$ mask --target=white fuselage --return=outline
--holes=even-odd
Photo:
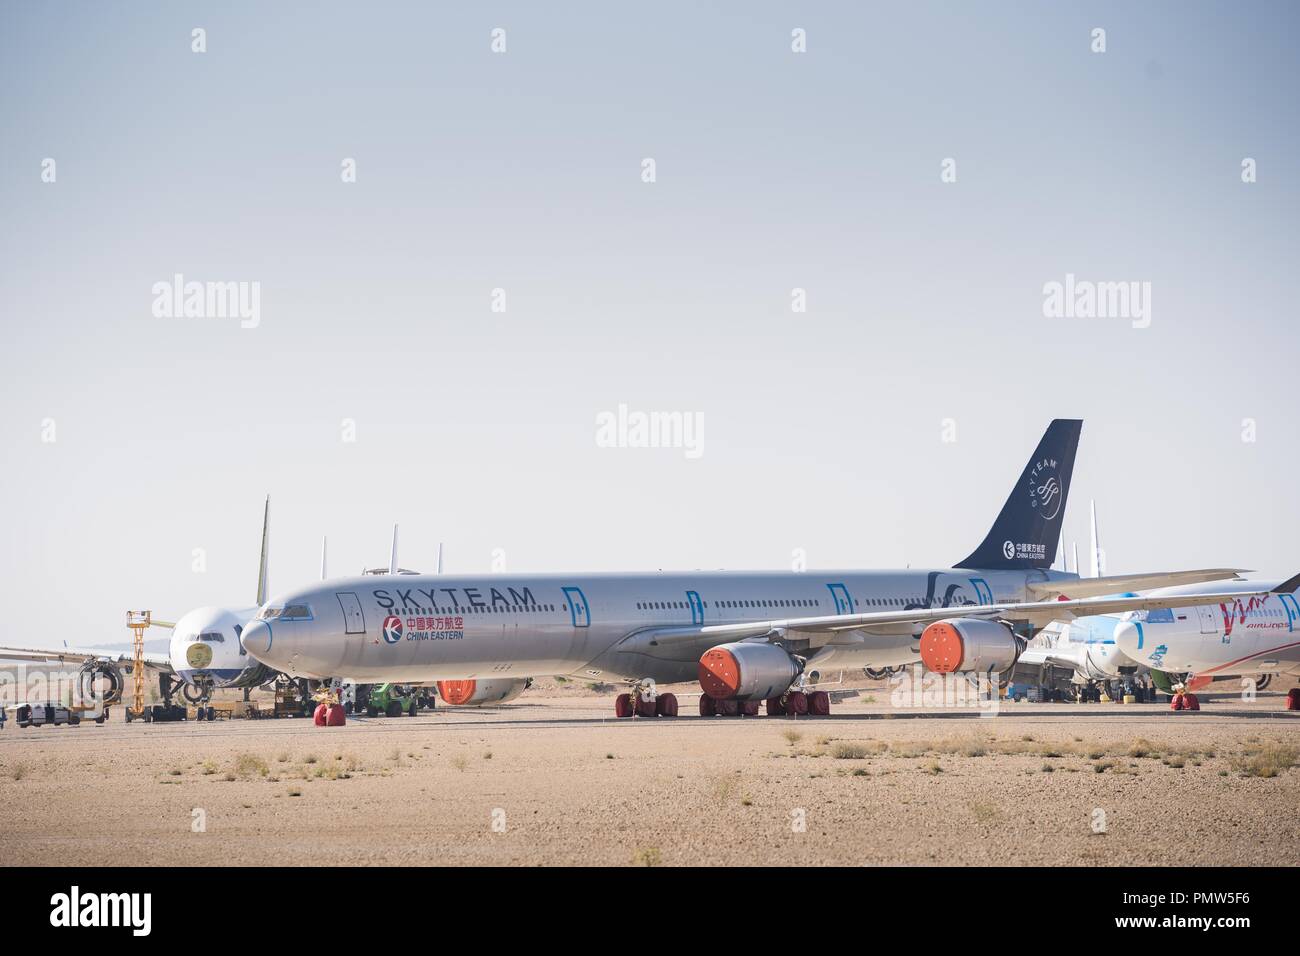
[[[203,607],[188,612],[177,621],[173,630],[168,652],[173,671],[180,680],[189,685],[207,684],[214,688],[238,688],[259,686],[274,676],[270,669],[247,653],[241,642],[242,632],[258,612],[258,608],[231,609],[216,607]]]
[[[1295,594],[1270,594],[1243,601],[1237,600],[1214,605],[1130,614],[1115,631],[1115,641],[1120,650],[1143,666],[1172,673],[1186,673],[1201,677],[1244,676],[1265,673],[1300,674],[1300,605]],[[1154,591],[1153,595],[1240,591],[1240,581]]]
[[[1124,621],[1124,617],[1113,615],[1092,615],[1067,622],[1055,622],[1043,629],[1042,636],[1047,639],[1046,645],[1054,661],[1070,661],[1075,671],[1073,682],[1079,684],[1112,680],[1145,669],[1123,652],[1116,643],[1115,631]],[[1025,659],[1032,659],[1037,648],[1031,647],[1026,652]]]
[[[946,569],[890,571],[722,572],[562,575],[404,576],[399,579],[351,578],[327,582],[277,597],[245,631],[244,644],[261,662],[295,676],[348,678],[368,682],[539,676],[574,674],[667,682],[695,680],[702,646],[695,642],[655,644],[627,640],[640,632],[676,626],[732,623],[925,607],[955,607],[1026,600],[1026,582],[1074,577],[1044,570],[978,571]],[[810,669],[900,666],[918,660],[919,625],[909,624],[836,632],[829,643],[807,648]],[[292,617],[274,616],[285,608],[296,608]]]

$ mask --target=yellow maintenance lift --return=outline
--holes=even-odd
[[[133,717],[138,718],[143,716],[145,707],[144,698],[145,674],[144,659],[144,633],[151,625],[151,610],[127,611],[127,626],[133,631],[133,654],[132,681],[133,699],[129,709]]]

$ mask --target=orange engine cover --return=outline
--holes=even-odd
[[[472,680],[457,680],[437,681],[437,687],[439,695],[448,705],[462,705],[473,699],[477,688],[477,681]]]
[[[919,647],[921,659],[927,669],[938,673],[1006,671],[1014,665],[1024,647],[1024,641],[1013,633],[1009,627],[999,621],[970,618],[954,618],[933,622],[922,631]]]
[[[531,678],[485,678],[478,679],[443,680],[436,682],[439,697],[447,704],[453,706],[471,706],[501,703],[518,697],[531,683]]]
[[[735,642],[716,646],[705,652],[699,660],[697,672],[701,688],[708,697],[718,700],[762,700],[783,695],[801,672],[801,665],[782,647],[770,643],[748,642]]]

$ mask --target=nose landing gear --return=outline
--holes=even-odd
[[[210,703],[213,690],[212,681],[203,681],[192,684],[183,684],[182,689],[182,694],[187,701],[196,707],[196,719],[200,721],[206,720],[210,722],[216,720],[216,710]]]

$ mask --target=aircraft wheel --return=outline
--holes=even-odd
[[[657,705],[655,701],[645,701],[638,693],[634,700],[635,714],[639,717],[656,717]]]
[[[787,715],[792,716],[798,716],[808,714],[808,697],[804,692],[796,691],[791,691],[786,695],[785,708]]]
[[[766,713],[769,716],[779,716],[784,715],[785,710],[780,697],[770,698],[765,701]]]
[[[743,716],[758,716],[761,703],[759,700],[748,700],[739,703],[739,713]]]
[[[668,717],[678,717],[678,702],[676,696],[671,693],[666,693],[658,696],[656,703],[656,712],[659,716]]]
[[[618,694],[615,700],[615,716],[620,719],[633,716],[634,708],[632,695],[628,693]]]
[[[813,691],[807,695],[807,703],[809,715],[818,716],[829,716],[831,709],[831,704],[828,691]]]
[[[722,700],[716,700],[714,705],[718,716],[737,716],[740,711],[740,702],[733,699],[724,699]]]
[[[711,717],[717,715],[718,712],[715,699],[706,694],[701,694],[699,701],[699,709],[701,717]]]

